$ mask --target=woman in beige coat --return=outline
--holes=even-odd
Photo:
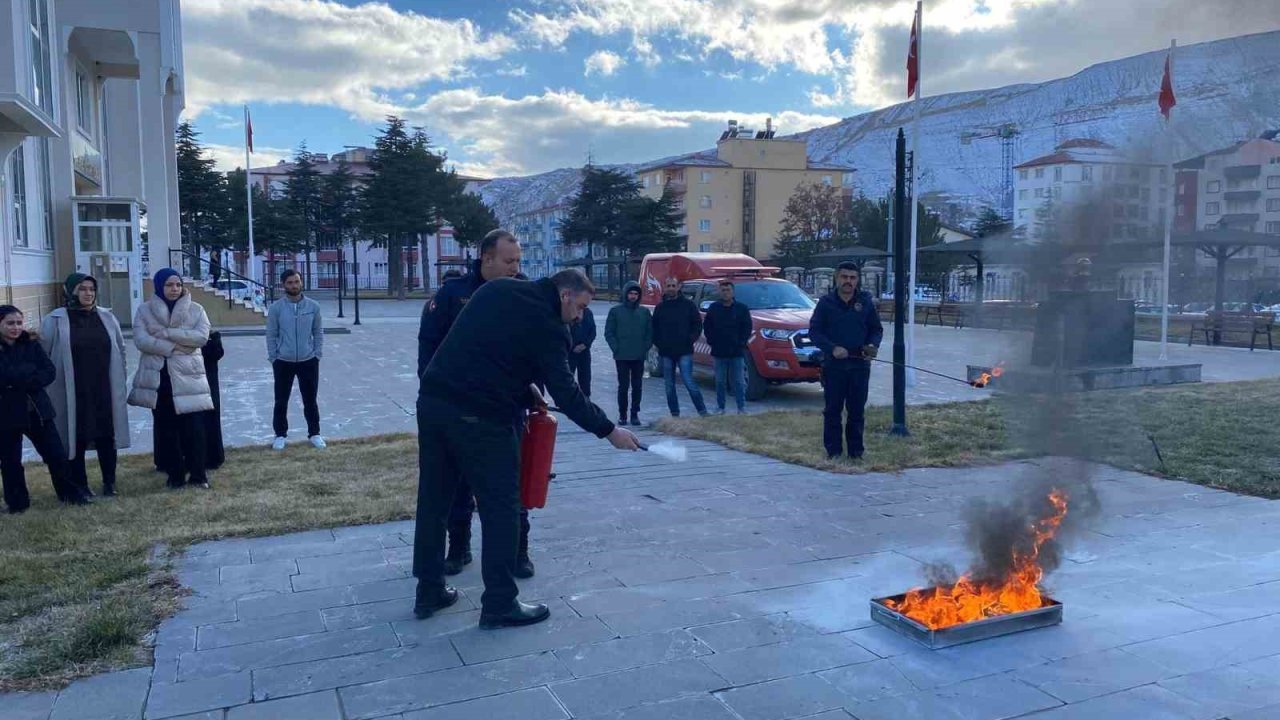
[[[208,489],[206,467],[203,413],[214,407],[205,371],[201,349],[208,341],[211,328],[205,309],[193,301],[176,271],[166,267],[155,274],[154,283],[156,296],[151,298],[138,309],[133,326],[135,343],[142,353],[129,398],[130,404],[152,409],[158,442],[169,448],[158,456],[171,458],[162,469],[168,476],[169,488],[180,488],[187,484]]]
[[[96,449],[102,477],[103,494],[108,497],[116,495],[117,449],[129,448],[130,440],[126,399],[128,391],[124,337],[119,324],[112,312],[97,306],[97,282],[92,276],[73,272],[65,282],[66,305],[47,314],[42,322],[39,335],[41,344],[55,366],[56,378],[47,390],[55,411],[54,422],[68,455],[68,481],[90,496],[85,459],[86,449]]]

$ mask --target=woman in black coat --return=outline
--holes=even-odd
[[[222,466],[225,460],[220,411],[221,407],[218,373],[218,364],[225,354],[220,332],[214,330],[202,351],[206,377],[208,381],[214,406],[214,410],[205,412],[206,469],[216,469]],[[156,440],[156,426],[153,423],[153,455],[156,471],[167,472],[168,463],[173,461],[171,449],[173,445]]]
[[[88,504],[88,495],[68,481],[66,453],[54,423],[55,411],[45,389],[56,378],[56,369],[36,339],[25,330],[23,312],[11,305],[1,305],[0,310],[0,477],[3,483],[3,493],[9,513],[20,513],[29,508],[30,501],[22,459],[22,441],[25,434],[48,467],[57,497],[64,502],[74,504]]]

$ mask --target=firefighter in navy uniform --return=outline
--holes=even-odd
[[[420,472],[414,546],[414,573],[418,578],[414,615],[422,619],[457,602],[457,592],[445,584],[445,524],[459,481],[467,482],[475,496],[483,529],[482,572],[485,588],[481,601],[480,627],[490,628],[537,623],[549,616],[547,606],[520,604],[514,574],[519,536],[519,422],[528,408],[543,403],[534,385],[544,385],[560,409],[572,422],[623,450],[638,450],[638,439],[626,429],[618,428],[581,393],[570,371],[568,324],[579,318],[595,292],[588,278],[573,269],[533,282],[502,278],[485,283],[472,297],[423,373],[418,401],[419,453]]]
[[[865,407],[868,395],[871,358],[875,358],[883,338],[883,328],[871,294],[861,289],[859,268],[853,263],[845,262],[838,265],[834,290],[819,300],[810,320],[810,338],[823,353],[824,428],[823,441],[828,457],[833,459],[841,455],[846,445],[849,457],[860,459],[864,453],[863,436]],[[846,410],[848,415],[847,426],[843,421]]]
[[[519,268],[521,253],[518,241],[510,232],[499,229],[487,234],[480,244],[480,259],[473,262],[469,274],[447,281],[424,308],[420,329],[417,373],[420,378],[437,350],[471,296],[487,281],[502,277],[520,277]],[[470,487],[461,480],[449,512],[448,533],[449,545],[445,569],[446,575],[456,575],[473,560],[470,548],[471,526],[475,503]],[[534,567],[528,556],[528,512],[521,510],[521,536],[517,561],[516,578],[526,578],[534,576]]]

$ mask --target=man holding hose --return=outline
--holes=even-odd
[[[810,320],[810,339],[823,352],[824,426],[823,441],[828,457],[834,459],[842,455],[845,445],[851,459],[860,459],[864,451],[863,437],[865,408],[868,396],[871,358],[875,358],[883,338],[883,329],[872,295],[860,288],[860,271],[853,262],[843,262],[838,266],[833,291],[820,299]],[[849,414],[847,424],[842,428],[845,411]]]

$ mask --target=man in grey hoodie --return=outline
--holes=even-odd
[[[313,447],[322,449],[327,445],[320,434],[317,398],[319,379],[319,367],[323,346],[323,327],[319,303],[302,294],[302,279],[297,270],[287,269],[280,274],[286,296],[272,304],[268,312],[266,339],[268,357],[272,365],[274,380],[274,402],[273,423],[275,435],[272,448],[280,451],[286,447],[288,403],[296,377],[302,398],[309,440]]]

